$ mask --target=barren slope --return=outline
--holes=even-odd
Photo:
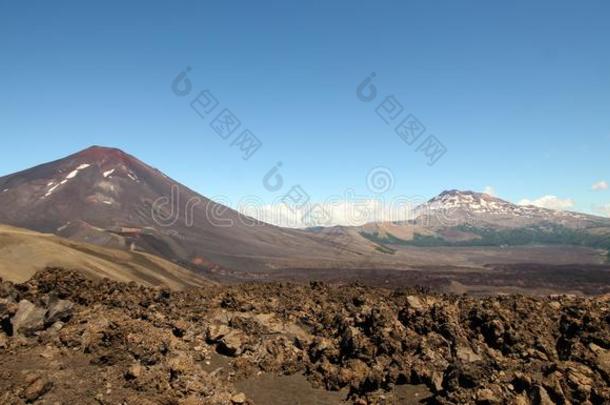
[[[25,282],[37,271],[49,267],[61,267],[80,270],[87,277],[95,279],[108,278],[117,281],[127,282],[134,281],[147,286],[165,285],[174,289],[179,289],[189,286],[201,286],[210,282],[196,274],[158,257],[142,252],[132,252],[100,247],[86,243],[72,241],[48,234],[44,234],[0,224],[0,278],[15,282]]]

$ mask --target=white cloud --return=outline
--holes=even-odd
[[[565,210],[570,208],[574,206],[574,201],[571,199],[562,199],[556,196],[552,195],[546,195],[534,200],[524,199],[518,202],[519,205],[531,205],[543,208],[558,210]]]
[[[317,226],[332,226],[336,225],[357,226],[372,222],[402,221],[414,219],[414,209],[426,201],[421,198],[415,197],[413,198],[399,198],[388,201],[373,199],[334,199],[321,203],[310,203],[299,209],[292,209],[287,205],[281,202],[272,204],[261,205],[255,204],[238,205],[237,210],[244,214],[265,222],[280,226],[298,228]]]
[[[608,188],[608,184],[606,181],[602,180],[602,181],[597,182],[592,185],[592,190],[596,190],[596,191],[609,189]]]
[[[610,217],[610,204],[604,204],[606,205],[599,206],[595,206],[593,209],[595,213],[605,216]]]
[[[490,186],[486,186],[483,192],[483,193],[487,194],[491,196],[495,196],[496,195],[496,191],[494,187]]]

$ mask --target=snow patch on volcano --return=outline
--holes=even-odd
[[[71,179],[75,178],[81,170],[83,170],[91,166],[90,164],[82,164],[68,174],[59,184],[55,184],[55,182],[53,181],[49,182],[46,187],[50,187],[42,198],[46,198],[53,194],[53,193],[59,186],[64,184],[66,183]]]

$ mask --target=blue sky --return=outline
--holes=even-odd
[[[266,191],[260,179],[280,160],[286,187],[299,183],[315,201],[349,190],[373,196],[367,185],[367,174],[378,165],[392,172],[393,186],[382,197],[401,195],[432,197],[445,189],[494,189],[500,197],[516,202],[550,195],[572,202],[572,209],[587,211],[610,204],[610,190],[592,184],[610,180],[610,3],[602,1],[427,2],[423,1],[303,1],[163,2],[104,2],[94,5],[81,2],[2,2],[0,6],[0,130],[2,141],[0,176],[66,155],[93,144],[120,147],[207,196],[222,196],[232,202],[253,194],[270,203],[282,193]],[[434,166],[427,165],[426,156],[401,140],[375,113],[376,106],[391,94],[426,127],[425,137],[433,133],[448,150]],[[201,119],[188,104],[203,89],[209,89],[219,101],[219,108],[230,108],[243,124],[238,131],[249,128],[264,144],[248,161],[243,160],[239,149],[219,137],[209,126],[213,116]],[[367,104],[356,98],[356,86],[373,71],[378,98]],[[170,90],[173,79],[189,65],[193,93],[180,98]]]

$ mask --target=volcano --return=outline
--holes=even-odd
[[[282,228],[261,222],[241,214],[230,208],[214,202],[170,178],[161,172],[119,149],[96,146],[58,160],[0,178],[0,223],[11,225],[114,248],[143,250],[195,269],[245,272],[273,268],[276,262],[330,260],[350,253],[332,246],[322,236],[306,231]]]

